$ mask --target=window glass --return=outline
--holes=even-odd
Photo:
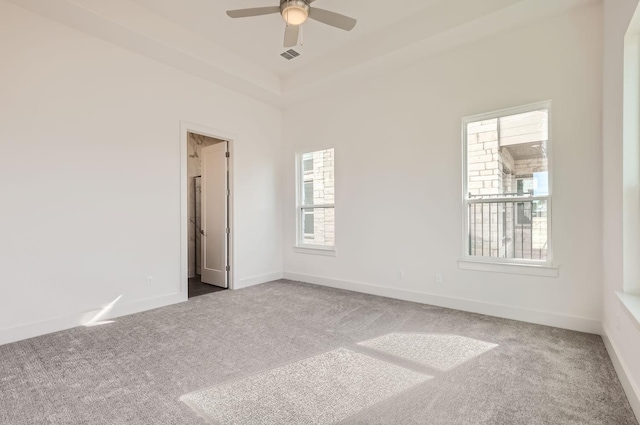
[[[512,196],[533,195],[535,184],[536,194],[548,194],[548,163],[547,152],[548,130],[548,109],[534,111],[486,120],[471,122],[467,125],[467,173],[469,197],[497,196],[501,195]]]
[[[300,190],[299,219],[300,227],[299,231],[300,237],[299,244],[320,246],[325,248],[335,246],[335,186],[334,163],[334,149],[327,149],[318,151],[305,153],[301,156],[300,168],[301,172],[300,181],[302,186]]]
[[[549,231],[547,210],[549,203],[549,159],[548,155],[549,131],[549,109],[543,108],[520,113],[466,120],[465,135],[466,165],[465,213],[468,225],[468,236],[467,255],[499,259],[549,261]]]
[[[334,188],[335,190],[333,149],[328,149],[320,151],[307,153],[303,155],[303,179],[305,186],[303,197],[303,205],[325,205],[334,203]]]

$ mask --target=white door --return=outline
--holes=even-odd
[[[202,263],[201,282],[221,287],[227,288],[228,260],[227,262],[228,240],[227,222],[228,208],[227,161],[227,141],[202,148],[201,159],[202,163],[201,194]]]

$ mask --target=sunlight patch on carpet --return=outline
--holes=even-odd
[[[211,423],[220,424],[272,424],[276,425],[333,424],[355,415],[359,412],[426,381],[431,377],[365,355],[341,348],[251,376],[185,395],[180,399]]]
[[[358,345],[430,367],[442,371],[450,370],[499,346],[491,343],[457,335],[447,334],[392,333],[360,343]]]

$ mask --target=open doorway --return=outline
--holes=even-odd
[[[229,285],[230,257],[229,242],[230,229],[229,218],[229,150],[228,141],[190,132],[187,132],[187,199],[188,273],[188,297],[190,298],[227,289]]]

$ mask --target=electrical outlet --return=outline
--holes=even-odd
[[[404,269],[400,268],[398,270],[398,276],[400,279],[404,279],[405,278],[405,274]]]
[[[438,274],[440,273],[436,274],[434,280],[436,284],[442,284],[443,282],[443,278],[442,274]]]
[[[147,283],[148,285],[152,285],[153,283],[153,278],[152,276],[148,276],[147,279]]]

